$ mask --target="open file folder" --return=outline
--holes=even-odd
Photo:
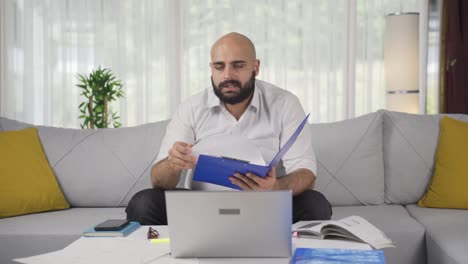
[[[268,165],[261,165],[251,164],[247,161],[240,160],[226,157],[221,157],[199,154],[198,161],[194,173],[193,180],[220,185],[236,189],[240,189],[240,187],[231,183],[229,179],[232,176],[237,172],[245,175],[248,171],[264,178],[268,172],[272,167],[276,166],[290,148],[294,143],[305,125],[310,114],[308,114],[285,144],[273,158]]]

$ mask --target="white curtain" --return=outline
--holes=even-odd
[[[0,116],[35,124],[78,128],[80,123],[78,105],[83,101],[77,83],[76,73],[86,74],[100,66],[110,68],[124,83],[125,97],[111,106],[119,112],[123,126],[131,126],[170,118],[179,103],[192,94],[210,86],[209,54],[212,43],[224,34],[235,30],[251,38],[257,49],[257,56],[261,61],[261,71],[258,78],[268,81],[293,92],[299,97],[306,111],[311,113],[311,122],[332,122],[364,114],[384,107],[383,58],[383,41],[384,15],[397,12],[419,12],[420,0],[236,0],[33,0],[2,0],[0,4]]]

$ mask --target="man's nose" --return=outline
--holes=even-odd
[[[228,65],[227,65],[224,70],[224,76],[223,76],[225,80],[232,79],[232,78],[234,75],[234,70],[232,66]]]

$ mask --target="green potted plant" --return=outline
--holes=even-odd
[[[87,99],[78,106],[81,113],[79,118],[84,120],[80,128],[89,128],[93,129],[98,128],[108,128],[111,124],[115,127],[120,127],[119,117],[116,112],[109,108],[109,104],[119,98],[123,97],[124,94],[122,89],[123,87],[122,81],[117,79],[116,78],[110,69],[99,67],[97,70],[93,70],[87,77],[81,74],[76,75],[79,81],[77,85],[82,91],[81,96],[82,94]]]

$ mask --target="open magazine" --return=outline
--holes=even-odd
[[[358,216],[350,216],[340,220],[320,221],[301,221],[294,224],[292,228],[292,231],[297,233],[299,237],[311,237],[323,239],[338,239],[355,241],[369,244],[373,249],[380,249],[388,247],[394,247],[393,243],[383,232],[363,218]]]

